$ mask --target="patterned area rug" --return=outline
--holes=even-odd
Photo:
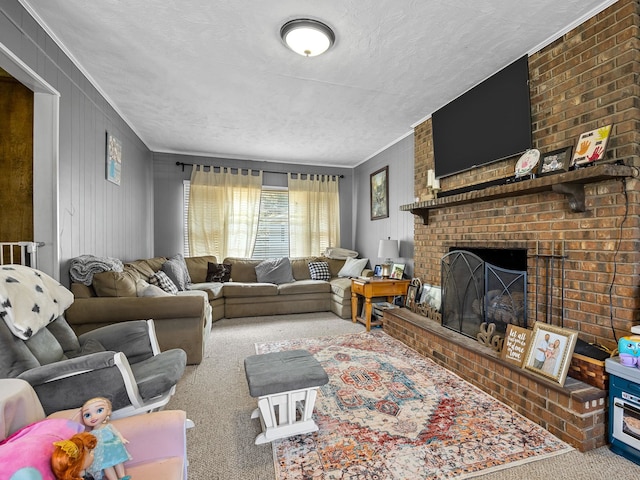
[[[308,350],[319,360],[329,376],[329,383],[319,389],[314,416],[320,431],[273,442],[276,477],[280,480],[307,479],[329,480],[346,479],[438,479],[467,478],[574,450],[544,429],[439,365],[424,357],[380,330],[366,333],[256,344],[257,353],[263,353],[302,348]]]

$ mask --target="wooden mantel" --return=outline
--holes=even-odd
[[[640,173],[637,167],[608,163],[579,169],[567,172],[539,177],[527,180],[485,187],[481,184],[477,185],[475,189],[462,193],[444,196],[434,199],[400,206],[400,211],[408,211],[421,217],[424,224],[428,224],[429,211],[434,209],[477,202],[547,191],[551,191],[563,194],[567,196],[570,208],[574,212],[582,212],[586,210],[584,188],[585,184],[623,177],[637,177]]]

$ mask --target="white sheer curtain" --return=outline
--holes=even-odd
[[[300,257],[314,255],[319,255],[328,247],[340,247],[340,225],[339,182],[337,176],[323,175],[307,175],[303,179],[299,173],[295,179],[290,172],[288,178],[289,202],[290,257]]]
[[[227,257],[240,257],[247,258],[251,256],[257,232],[262,184],[262,171],[255,174],[250,169],[246,175],[240,172],[232,173],[229,168],[220,168],[220,172],[215,172],[212,166],[209,171],[204,171],[204,166],[194,165],[191,176],[188,217],[189,251],[191,256],[206,255],[215,255],[220,262]]]

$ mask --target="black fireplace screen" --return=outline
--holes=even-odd
[[[496,324],[496,332],[505,332],[508,324],[526,327],[526,292],[527,278],[526,271],[504,269],[488,263],[473,253],[462,250],[455,250],[442,257],[441,281],[442,291],[442,325],[455,331],[475,339],[483,322]]]

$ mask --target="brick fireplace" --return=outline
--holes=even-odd
[[[441,194],[434,200],[428,198],[427,171],[434,168],[431,118],[415,127],[415,203],[400,208],[414,216],[414,273],[425,283],[440,285],[440,260],[452,247],[525,249],[527,253],[527,317],[578,331],[581,340],[615,349],[618,337],[629,334],[632,326],[640,323],[639,275],[640,271],[640,202],[638,174],[640,144],[640,71],[639,6],[637,1],[620,0],[529,58],[533,143],[543,153],[567,146],[573,146],[582,132],[614,123],[605,161],[593,167],[495,186],[496,181],[513,177],[516,157],[441,179]],[[547,388],[491,359],[485,361],[474,352],[472,361],[464,361],[456,372],[532,418],[567,437],[584,439],[572,441],[583,451],[605,443],[603,394],[598,397],[596,411],[589,415],[577,408],[576,414],[559,426],[544,419],[557,414],[572,401],[570,393],[553,393],[561,406],[541,400]],[[458,339],[448,341],[455,332],[425,333],[431,343],[421,350],[445,363],[448,349],[459,351]],[[392,334],[409,343],[417,341],[416,322],[404,320],[389,327]],[[506,385],[488,386],[498,374],[506,377],[505,384],[523,382],[517,389]],[[541,258],[559,259],[551,267],[540,268]],[[545,290],[536,288],[540,285],[551,285]],[[563,284],[557,282],[562,270]]]

